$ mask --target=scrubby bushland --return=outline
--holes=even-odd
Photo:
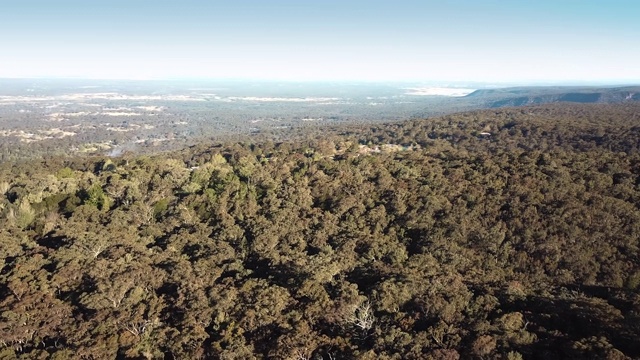
[[[556,105],[475,112],[374,127],[344,127],[291,142],[243,142],[198,146],[168,154],[107,159],[83,158],[2,164],[0,171],[0,358],[262,359],[456,359],[460,358],[543,359],[583,358],[622,359],[640,357],[640,151],[640,109],[637,105],[599,106]]]

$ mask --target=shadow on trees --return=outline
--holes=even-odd
[[[68,237],[62,236],[54,236],[52,231],[43,237],[36,239],[37,244],[44,247],[49,249],[56,250],[66,245],[70,244]]]
[[[618,306],[625,306],[624,301],[611,297],[609,288],[594,286],[575,286],[575,290],[562,297],[553,297],[531,296],[524,298],[517,298],[504,294],[500,295],[501,311],[492,315],[497,318],[506,313],[519,312],[523,314],[525,320],[524,329],[535,334],[539,340],[532,344],[518,346],[517,350],[528,358],[535,359],[550,359],[583,358],[586,354],[601,351],[610,345],[633,358],[640,358],[640,326],[629,326],[629,322],[638,321],[628,317]],[[593,339],[605,339],[593,348]],[[576,342],[581,342],[582,346],[576,347]]]
[[[244,268],[253,271],[249,277],[254,278],[265,279],[271,284],[287,288],[292,287],[296,288],[301,286],[304,279],[291,265],[283,264],[273,264],[271,260],[252,256],[247,258],[244,264]]]

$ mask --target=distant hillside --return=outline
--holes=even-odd
[[[562,102],[585,103],[620,103],[630,101],[636,101],[640,100],[640,86],[630,86],[628,87],[607,87],[603,88],[597,87],[522,87],[495,89],[484,89],[478,90],[466,96],[465,99],[472,100],[481,101],[483,107],[495,108],[509,106],[518,106]]]
[[[560,87],[520,87],[476,90],[467,96],[459,96],[478,88],[471,85],[471,89],[432,85],[401,83],[318,83],[240,82],[206,81],[194,83],[174,81],[158,82],[141,81],[137,82],[83,80],[0,79],[0,162],[54,155],[62,156],[119,154],[123,152],[148,153],[178,149],[205,139],[224,141],[238,136],[269,137],[275,141],[291,140],[299,130],[319,131],[344,124],[374,124],[440,116],[483,109],[555,103],[637,104],[640,97],[640,86]]]

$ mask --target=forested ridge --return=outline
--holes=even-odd
[[[384,125],[325,128],[282,142],[246,139],[227,143],[204,144],[161,155],[63,158],[0,164],[0,358],[39,359],[540,359],[640,359],[640,104],[616,105],[547,105],[478,111]]]

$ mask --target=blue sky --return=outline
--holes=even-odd
[[[113,0],[0,0],[0,77],[77,77],[100,78],[231,78],[297,80],[337,80],[466,82],[600,82],[623,83],[640,82],[640,0],[421,0],[366,1],[244,0],[223,1]]]

